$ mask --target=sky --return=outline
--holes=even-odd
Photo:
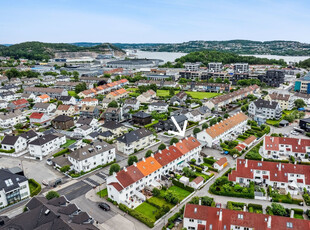
[[[310,43],[310,0],[304,0],[204,0],[96,0],[0,0],[0,44],[10,44],[28,41],[55,42],[79,42],[144,43],[173,43],[197,40],[220,40],[243,39],[262,41],[277,40],[290,40]]]

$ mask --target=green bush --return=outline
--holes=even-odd
[[[254,211],[253,207],[249,207],[249,212],[251,213],[255,212]]]
[[[183,189],[192,193],[193,191],[194,193],[194,188],[187,186],[180,182],[174,179],[173,178],[172,182],[174,185],[179,187]]]
[[[133,209],[128,208],[127,206],[123,204],[119,204],[119,208],[123,211],[127,213],[143,223],[149,227],[152,228],[154,227],[154,222],[148,217],[138,212]]]
[[[303,209],[302,209],[292,208],[294,209],[290,209],[294,211],[294,215],[295,214],[303,215],[303,211],[304,213]]]
[[[70,165],[66,165],[62,167],[61,166],[60,171],[64,173],[65,172],[69,171],[70,169]]]
[[[31,197],[32,197],[40,193],[41,189],[41,185],[33,179],[29,179],[28,181],[30,189],[30,193]]]
[[[47,196],[45,196],[47,200],[50,200],[54,198],[58,198],[60,196],[59,193],[58,193],[55,191],[50,191],[45,195]]]
[[[14,153],[15,151],[15,149],[5,150],[4,149],[0,149],[0,152],[7,153]]]
[[[204,163],[206,163],[212,165],[216,162],[216,160],[212,158],[203,158]]]
[[[64,149],[58,152],[53,155],[54,158],[60,156],[64,154],[68,154],[69,153],[69,149],[67,148]]]
[[[244,205],[245,207],[245,203],[237,202],[228,201],[227,204],[227,209],[234,210],[244,211],[243,210]]]

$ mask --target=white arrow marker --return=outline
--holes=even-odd
[[[182,131],[179,125],[175,119],[173,115],[171,118],[171,119],[179,132],[171,131],[173,130],[168,130],[168,134],[172,134],[184,137],[185,135],[187,124],[188,121],[186,119],[183,126],[183,130]]]

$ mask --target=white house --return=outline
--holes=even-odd
[[[115,160],[115,147],[103,141],[96,141],[91,145],[87,145],[74,151],[69,155],[68,156],[68,160],[71,162],[72,166],[72,170],[73,168],[76,172],[87,171],[88,171],[100,165],[104,165],[111,162]]]
[[[2,100],[0,100],[0,109],[7,109],[9,104],[8,101]]]
[[[91,126],[87,125],[84,125],[80,126],[74,129],[74,133],[78,134],[84,137],[88,136],[89,134],[93,132],[93,128]]]
[[[76,110],[75,111],[75,106],[71,105],[67,105],[61,104],[63,105],[59,105],[56,110],[55,112],[55,116],[61,115],[72,116],[75,114]]]
[[[197,190],[198,189],[202,186],[204,182],[204,178],[200,176],[197,177],[189,183],[189,186]]]
[[[4,150],[8,150],[15,149],[15,152],[19,152],[27,148],[27,139],[21,136],[10,136],[8,135],[4,137],[1,143],[2,149]]]
[[[310,193],[310,181],[308,176],[310,173],[310,165],[305,165],[284,163],[261,161],[250,160],[244,159],[238,159],[236,163],[236,169],[229,174],[228,179],[233,182],[242,184],[247,185],[252,181],[256,183],[274,187],[278,189],[284,189],[286,193],[290,192],[291,195],[296,195],[305,188]]]
[[[148,105],[148,111],[151,112],[155,111],[159,113],[164,113],[168,112],[168,109],[169,105],[167,103],[163,102],[154,102]]]
[[[58,134],[47,134],[30,142],[28,147],[30,155],[31,155],[42,160],[42,158],[57,150],[59,150],[60,146],[66,143],[66,138],[64,135]]]
[[[153,100],[156,96],[156,92],[150,89],[151,90],[147,90],[149,91],[143,93],[137,97],[137,100],[141,103],[149,103],[153,101]]]
[[[0,127],[2,128],[4,128],[15,127],[13,126],[19,123],[24,123],[26,122],[26,118],[20,110],[15,110],[14,112],[4,113],[5,114],[0,114]]]
[[[94,98],[91,98],[87,97],[88,98],[85,98],[80,101],[80,105],[83,106],[81,105],[92,106],[97,106],[98,104],[98,99]]]
[[[184,115],[188,118],[188,120],[193,122],[197,122],[201,121],[202,117],[201,113],[197,110],[192,110],[194,111],[190,111]]]
[[[222,157],[213,164],[213,167],[219,171],[220,171],[225,168],[228,164],[227,159],[226,157]]]
[[[8,169],[0,169],[0,182],[1,180],[0,187],[0,208],[2,208],[6,206],[17,202],[30,197],[30,191],[29,187],[28,180],[26,177],[16,174],[15,174]]]
[[[34,112],[46,113],[50,115],[55,111],[57,106],[55,104],[51,103],[45,103],[40,102],[36,103],[33,107],[32,110],[36,111]]]
[[[59,101],[62,101],[63,104],[68,105],[75,105],[76,103],[76,99],[74,97],[70,96],[61,96],[60,98],[59,96]]]
[[[219,145],[221,139],[222,141],[234,139],[248,129],[247,122],[248,118],[244,113],[240,112],[236,114],[204,130],[203,130],[197,134],[197,139],[203,144],[209,147],[211,147],[214,145]]]
[[[48,114],[35,112],[33,113],[29,116],[30,120],[30,123],[35,124],[41,124],[45,125],[49,123],[51,118],[47,115]]]

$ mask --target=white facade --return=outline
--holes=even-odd
[[[3,128],[7,128],[14,127],[16,124],[21,123],[25,123],[27,121],[25,116],[21,113],[10,113],[10,115],[1,115],[0,118],[0,127]]]
[[[18,137],[17,141],[13,144],[11,145],[7,144],[3,144],[2,142],[1,146],[2,146],[1,148],[5,150],[8,150],[15,149],[15,152],[19,152],[26,149],[27,147],[27,142],[26,138],[19,136]]]
[[[8,198],[11,196],[16,196],[14,203],[15,202],[25,199],[29,197],[30,197],[30,191],[28,181],[23,181],[25,182],[18,183],[19,187],[14,189],[10,191],[5,191],[4,189],[0,190],[0,208],[7,206],[9,203]]]
[[[149,146],[154,143],[155,139],[155,137],[152,133],[151,135],[143,137],[144,138],[139,139],[136,141],[132,142],[129,144],[124,143],[120,141],[118,141],[116,142],[117,150],[127,155],[129,155],[135,152],[135,149],[138,150],[145,148]]]
[[[160,113],[164,113],[169,111],[168,110],[169,105],[167,104],[162,105],[154,104],[150,104],[152,105],[148,105],[148,111],[151,112],[155,111]]]

